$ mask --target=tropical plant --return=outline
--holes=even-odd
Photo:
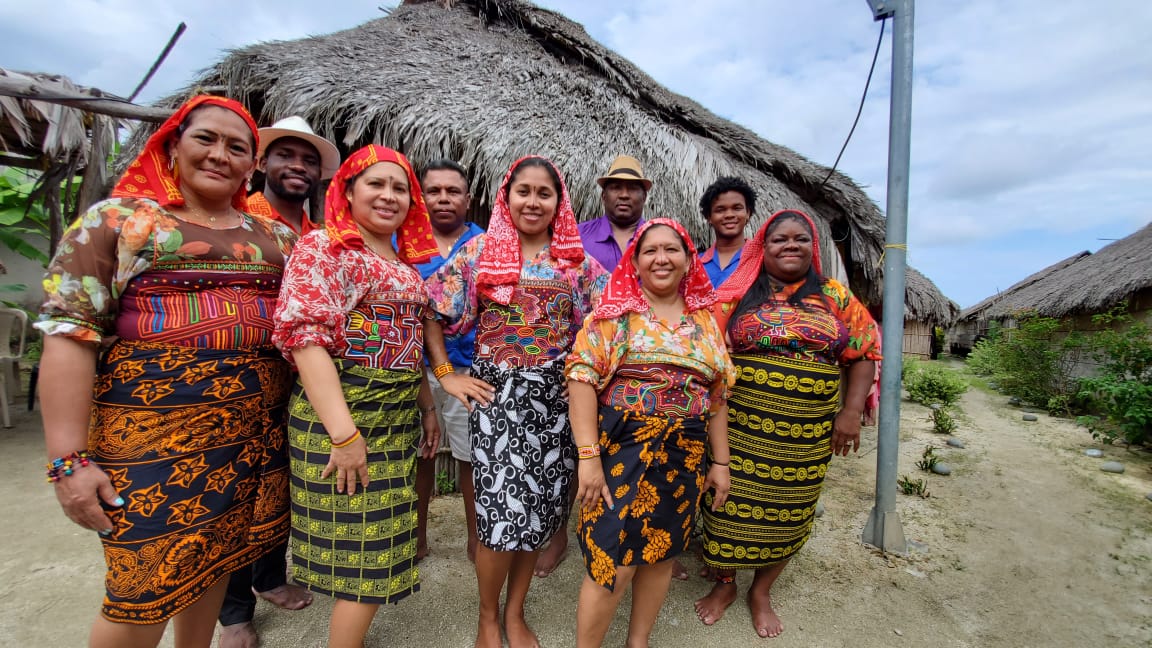
[[[920,469],[927,472],[931,472],[934,467],[938,464],[940,460],[935,454],[935,447],[932,445],[928,445],[923,452],[921,460],[916,463],[916,466]]]
[[[951,415],[946,407],[942,406],[933,409],[931,416],[934,432],[942,434],[951,434],[956,430],[957,426],[955,419]]]
[[[1088,427],[1094,438],[1110,441],[1120,440],[1130,444],[1146,444],[1152,442],[1152,330],[1146,322],[1133,320],[1127,309],[1127,303],[1122,303],[1106,313],[1095,316],[1092,322],[1104,328],[1092,337],[1092,355],[1100,364],[1099,374],[1081,379],[1079,396],[1090,399],[1090,407],[1103,415],[1083,416],[1077,420]]]
[[[901,492],[907,495],[916,495],[923,498],[927,498],[931,496],[927,488],[927,484],[926,480],[922,478],[918,479],[914,479],[907,475],[901,475],[897,482],[898,487],[900,488]]]
[[[911,400],[926,405],[931,405],[937,403],[943,406],[948,406],[957,402],[962,394],[969,388],[967,384],[960,376],[938,364],[928,363],[917,363],[914,367],[904,374],[904,385],[908,392]]]

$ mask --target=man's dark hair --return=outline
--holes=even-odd
[[[433,161],[425,165],[421,171],[419,179],[422,186],[425,182],[427,174],[431,171],[444,170],[456,171],[463,179],[467,188],[470,181],[469,176],[464,167],[457,162],[446,158],[442,158]]]
[[[719,178],[706,189],[700,200],[700,208],[702,216],[707,220],[710,216],[711,208],[713,204],[721,194],[732,191],[738,192],[744,197],[745,205],[750,216],[755,213],[756,191],[742,179],[737,177],[724,176]]]

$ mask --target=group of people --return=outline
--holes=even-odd
[[[525,612],[533,575],[546,576],[566,557],[572,508],[586,573],[577,598],[576,645],[600,646],[625,590],[634,589],[627,645],[644,647],[697,526],[713,590],[695,603],[702,623],[715,624],[737,597],[736,570],[755,571],[747,599],[757,634],[776,637],[784,628],[771,604],[771,586],[811,533],[815,505],[831,456],[857,450],[865,400],[880,356],[876,324],[844,285],[820,274],[820,250],[813,221],[794,209],[775,213],[746,241],[757,193],[739,178],[721,178],[706,190],[699,207],[717,236],[701,253],[679,221],[642,216],[651,183],[637,159],[621,154],[599,180],[606,214],[579,225],[560,170],[546,158],[528,155],[512,164],[496,192],[487,231],[466,220],[471,206],[468,171],[452,160],[431,161],[417,171],[399,151],[369,144],[340,161],[339,150],[295,116],[260,129],[241,103],[204,95],[185,103],[151,138],[106,200],[96,204],[66,231],[47,273],[40,328],[44,335],[42,406],[50,480],[67,517],[100,536],[107,566],[105,601],[88,639],[91,646],[156,646],[171,619],[177,646],[209,646],[219,620],[223,647],[259,645],[252,618],[257,596],[289,610],[308,606],[315,591],[334,597],[328,645],[361,647],[378,608],[420,590],[417,563],[428,553],[427,512],[442,438],[457,463],[480,599],[476,646],[538,646]],[[321,220],[305,208],[329,176]],[[263,189],[249,195],[256,170],[264,173]],[[289,545],[293,583],[286,582]]]

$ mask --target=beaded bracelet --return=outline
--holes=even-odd
[[[48,483],[53,483],[59,481],[62,477],[72,475],[75,468],[88,466],[90,462],[89,456],[86,451],[78,451],[62,457],[57,458],[46,464],[47,470],[46,474]],[[79,466],[74,465],[79,462]]]
[[[593,459],[601,455],[601,450],[599,445],[590,445],[588,446],[581,446],[577,447],[578,458],[581,460]]]
[[[332,442],[331,447],[337,449],[346,447],[350,445],[361,436],[360,430],[356,430],[349,438],[339,443]]]
[[[451,373],[455,372],[453,365],[449,362],[445,362],[433,368],[433,374],[438,380]]]

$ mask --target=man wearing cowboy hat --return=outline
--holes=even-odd
[[[319,226],[305,214],[304,205],[315,191],[321,179],[333,177],[341,162],[339,151],[332,142],[315,134],[307,122],[302,117],[292,116],[280,120],[270,127],[259,129],[260,145],[257,154],[259,170],[265,174],[264,190],[248,196],[249,212],[285,223],[298,234],[303,235]]]
[[[339,151],[332,142],[316,135],[304,118],[294,116],[285,118],[266,128],[259,129],[258,169],[265,174],[264,190],[248,196],[248,212],[284,223],[298,234],[303,235],[320,226],[309,219],[304,206],[314,193],[321,179],[333,177],[341,162]],[[253,622],[257,595],[283,609],[300,610],[312,603],[312,596],[306,589],[287,583],[286,572],[287,541],[249,566],[232,573],[219,616],[221,627],[219,648],[254,648],[260,644]]]
[[[609,273],[615,268],[633,236],[643,221],[643,210],[647,195],[652,185],[651,181],[643,175],[642,167],[636,158],[626,155],[618,155],[611,164],[606,174],[596,180],[602,190],[601,194],[605,212],[601,217],[579,224],[578,228],[586,252],[593,256]]]

